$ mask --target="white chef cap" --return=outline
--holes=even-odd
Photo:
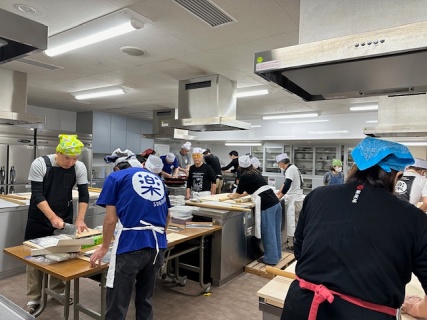
[[[175,155],[172,153],[167,153],[166,158],[165,156],[166,161],[170,163],[174,161],[175,159]]]
[[[410,166],[418,168],[427,169],[427,161],[419,158],[415,158],[415,163],[411,165]]]
[[[147,159],[145,163],[145,168],[151,172],[157,174],[161,172],[163,168],[163,164],[162,160],[158,157],[153,155],[150,155]]]
[[[191,148],[191,142],[188,141],[182,145],[182,148],[189,151]]]
[[[245,155],[238,157],[239,166],[243,168],[247,168],[252,165],[250,156],[246,155]]]
[[[285,159],[289,159],[288,155],[286,154],[288,153],[283,153],[276,156],[276,162],[279,162]]]
[[[204,150],[205,149],[199,148],[193,148],[193,154],[197,154],[198,153],[203,154]]]
[[[254,168],[259,168],[261,164],[260,162],[256,157],[252,157],[251,160],[251,162]]]

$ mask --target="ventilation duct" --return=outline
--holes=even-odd
[[[167,120],[163,122],[163,126],[185,130],[198,131],[219,131],[242,130],[250,129],[250,123],[248,123],[236,120],[236,82],[219,75],[208,76],[179,81],[178,104],[178,119],[174,120]]]
[[[0,68],[0,125],[11,125],[30,124],[45,123],[45,117],[41,117],[34,115],[30,115],[26,113],[27,109],[27,74],[21,72]]]
[[[217,27],[226,24],[231,23],[236,21],[230,16],[210,1],[206,0],[173,0],[178,4],[191,13],[212,27]]]

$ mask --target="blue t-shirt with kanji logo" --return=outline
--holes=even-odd
[[[142,168],[129,168],[111,173],[106,179],[99,197],[96,204],[104,207],[108,205],[115,206],[118,217],[124,228],[144,227],[140,220],[158,227],[165,227],[170,203],[165,187],[160,177]],[[117,251],[117,254],[134,251],[144,248],[156,248],[156,242],[152,230],[123,230],[120,235]],[[156,232],[159,248],[167,248],[166,231],[162,234]]]

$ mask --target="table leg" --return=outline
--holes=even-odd
[[[73,307],[74,313],[74,320],[79,320],[79,311],[78,307],[79,303],[79,278],[75,278],[77,279],[74,279],[74,309]]]
[[[205,236],[202,236],[200,240],[199,253],[199,280],[200,286],[204,289],[206,293],[210,291],[211,283],[204,283],[204,242]]]
[[[106,306],[106,290],[107,292],[106,285],[106,279],[107,271],[103,271],[101,274],[101,283],[100,281],[101,289],[101,320],[105,320]]]

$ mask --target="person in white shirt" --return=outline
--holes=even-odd
[[[275,157],[280,168],[284,170],[285,177],[285,181],[281,188],[276,195],[280,199],[285,196],[286,219],[287,231],[287,241],[285,248],[293,251],[294,235],[299,214],[302,208],[302,204],[304,199],[303,190],[303,180],[299,170],[296,166],[290,163],[290,159],[286,153],[283,153]]]
[[[397,183],[396,182],[395,191],[399,198],[407,201],[417,206],[419,203],[423,203],[418,207],[425,212],[427,212],[427,179],[425,175],[427,168],[427,161],[419,158],[415,158],[415,163],[412,165],[407,167],[403,175]]]

